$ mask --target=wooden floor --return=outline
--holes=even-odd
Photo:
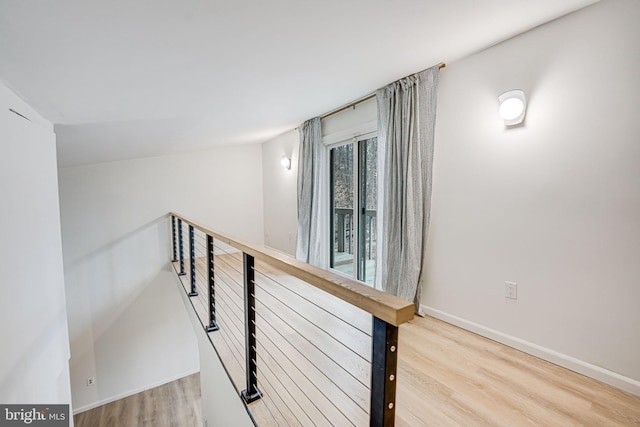
[[[397,394],[397,426],[640,426],[640,398],[430,317],[418,318],[400,328],[398,387]],[[371,338],[371,319],[369,315],[270,267],[256,263],[256,274],[258,378],[264,397],[248,406],[258,425],[311,425],[368,426]],[[242,263],[240,254],[227,253],[215,257],[216,301],[220,330],[210,335],[237,388],[242,390],[244,383],[244,334],[242,300]],[[191,299],[203,323],[208,323],[204,258],[197,258],[198,296]],[[189,274],[181,277],[186,290],[189,286]]]
[[[256,297],[259,386],[265,397],[250,405],[252,414],[258,425],[368,425],[371,339],[371,318],[360,310],[306,284],[260,263],[256,263]],[[234,383],[241,390],[245,384],[242,254],[217,255],[215,264],[217,320],[221,330],[209,334]],[[196,263],[198,297],[191,298],[198,315],[207,324],[207,295],[204,258],[199,256]],[[187,275],[181,277],[186,291],[190,286],[188,261],[186,267]],[[346,323],[339,318],[348,318],[350,323]]]
[[[178,380],[128,397],[73,416],[75,427],[135,427],[139,426],[158,427],[203,427],[201,412],[199,373]]]
[[[430,425],[441,426],[640,426],[640,398],[618,390],[599,382],[430,317],[417,319],[400,329],[398,389],[398,426]]]

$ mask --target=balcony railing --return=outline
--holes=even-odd
[[[372,288],[362,283],[310,265],[271,249],[247,243],[194,222],[176,213],[171,213],[171,223],[173,263],[230,377],[257,425],[354,425],[391,426],[395,424],[398,340],[398,326],[412,319],[414,311],[413,304]]]
[[[372,286],[375,274],[376,248],[377,244],[376,233],[376,223],[377,219],[376,210],[364,210],[359,219],[360,224],[356,226],[357,222],[354,218],[354,208],[333,208],[333,230],[334,236],[333,249],[331,253],[330,266],[352,277],[356,277]],[[354,246],[359,244],[358,251]],[[356,227],[360,230],[356,233]],[[357,260],[353,258],[357,254]],[[357,236],[361,236],[358,240]]]
[[[353,208],[334,208],[335,220],[335,243],[334,250],[338,252],[346,253],[354,255],[354,238],[355,232],[354,227],[353,212]],[[362,227],[364,239],[363,258],[367,260],[374,260],[375,256],[376,234],[375,236],[376,224],[376,210],[365,210],[363,227]]]

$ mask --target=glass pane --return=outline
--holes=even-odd
[[[332,246],[331,267],[351,276],[354,277],[354,261],[353,257],[356,241],[355,242],[356,232],[354,228],[354,190],[353,186],[354,178],[353,163],[354,147],[353,143],[331,149],[332,221]]]
[[[360,247],[360,258],[359,279],[369,284],[373,284],[375,273],[376,247],[376,220],[377,198],[377,136],[360,142],[360,194],[360,198],[362,207],[360,221],[360,234],[361,238]]]

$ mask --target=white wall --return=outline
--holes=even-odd
[[[263,239],[261,147],[257,144],[237,147],[60,169],[60,198],[66,285],[71,346],[71,376],[74,404],[78,410],[83,410],[199,370],[196,342],[184,310],[163,276],[170,254],[168,211],[174,211],[232,235],[261,244]],[[84,381],[91,376],[96,376],[96,385],[87,388]]]
[[[239,427],[252,427],[253,425],[246,408],[225,370],[215,349],[194,309],[192,304],[185,292],[181,292],[182,300],[187,311],[197,340],[200,359],[200,374],[202,410],[202,416],[204,427],[228,426]],[[183,285],[174,273],[173,278],[175,288],[181,290]]]
[[[266,245],[291,255],[295,257],[297,226],[297,183],[299,134],[297,130],[293,130],[262,144],[263,160],[264,227]],[[280,165],[280,161],[284,153],[291,159],[291,170],[286,170]]]
[[[428,312],[640,394],[640,119],[640,25],[640,2],[633,0],[606,0],[448,66],[442,71],[439,91],[431,223],[426,263],[427,276],[422,301]],[[506,130],[497,115],[497,95],[511,88],[524,88],[530,102],[524,127]],[[504,281],[518,282],[518,301],[504,299]]]
[[[0,220],[2,227],[0,239],[0,310],[2,321],[0,328],[0,401],[4,404],[71,404],[68,368],[69,352],[58,198],[58,184],[56,164],[56,142],[52,126],[0,82],[0,143],[2,150],[0,157],[0,197],[2,201]],[[10,108],[28,117],[30,121],[11,113]]]

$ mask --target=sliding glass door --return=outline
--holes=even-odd
[[[331,209],[331,250],[330,267],[366,283],[373,284],[375,273],[376,243],[377,168],[377,137],[371,137],[339,145],[330,149]]]

